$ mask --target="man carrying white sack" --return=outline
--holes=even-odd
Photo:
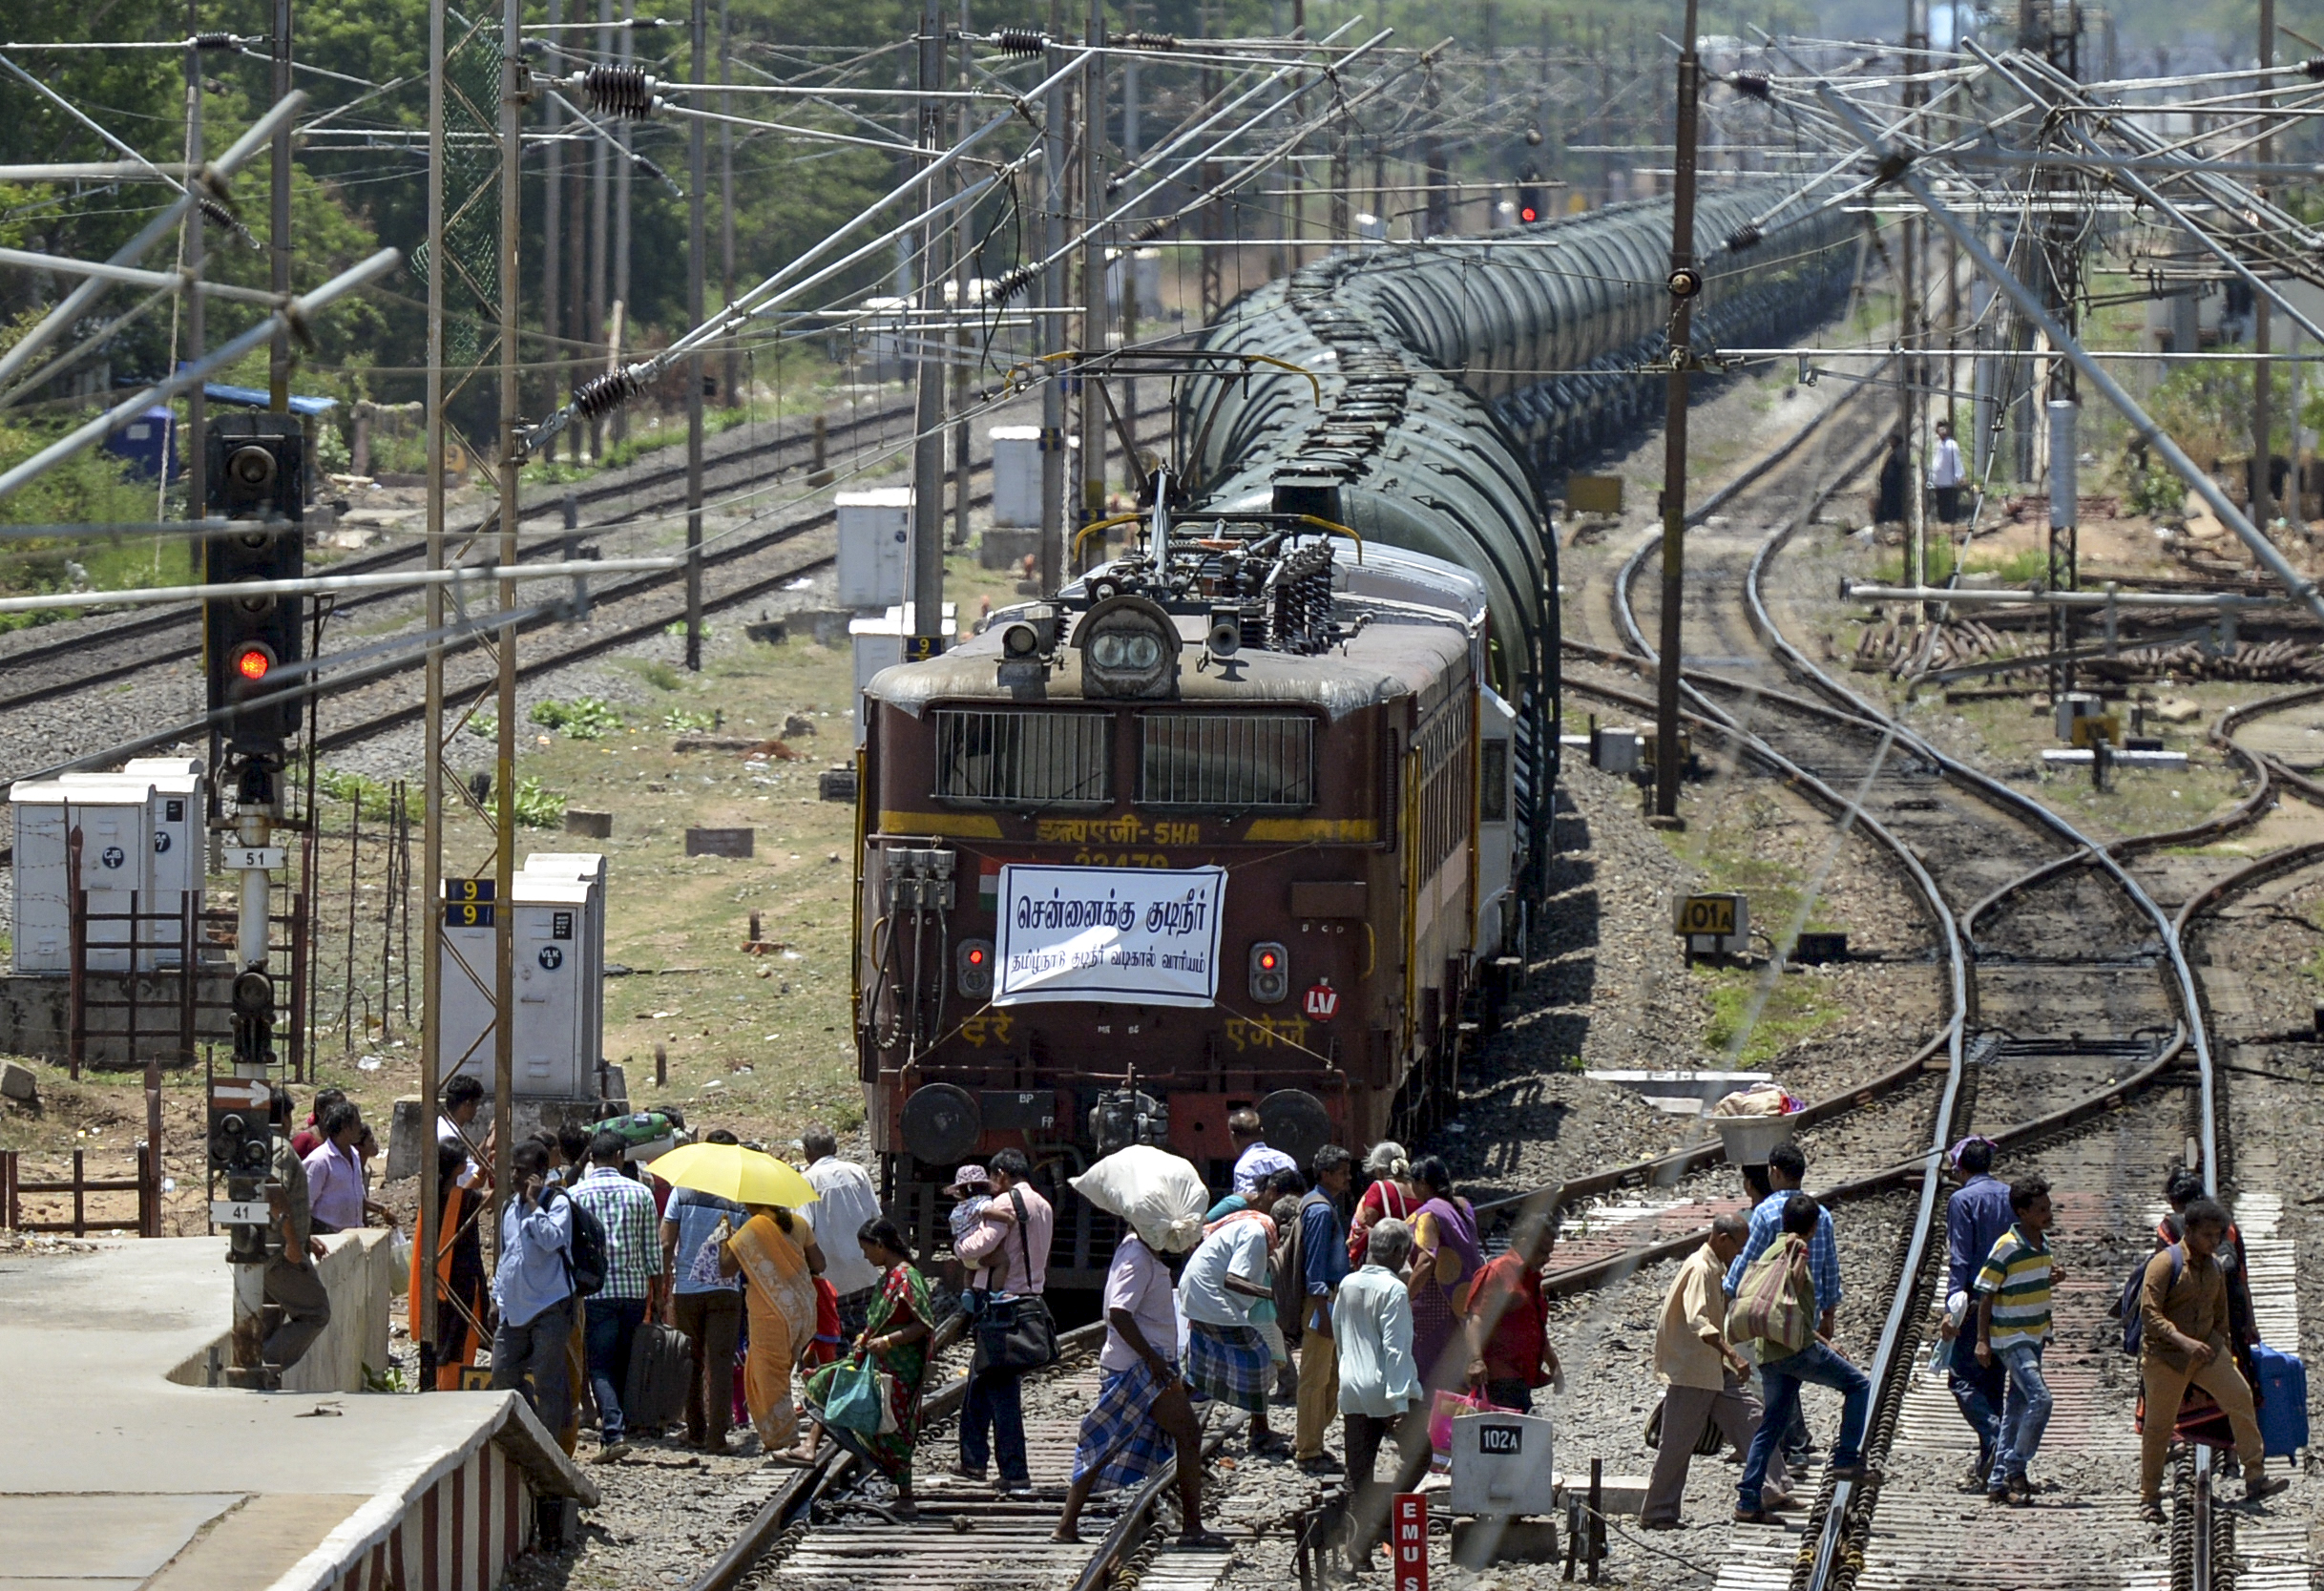
[[[1080,1425],[1072,1483],[1053,1539],[1078,1542],[1078,1518],[1093,1492],[1135,1489],[1175,1456],[1183,1529],[1177,1542],[1183,1548],[1225,1549],[1228,1542],[1202,1526],[1201,1433],[1175,1353],[1179,1338],[1175,1283],[1187,1256],[1200,1238],[1207,1196],[1197,1171],[1181,1158],[1139,1144],[1103,1159],[1070,1185],[1092,1205],[1122,1218],[1132,1228],[1118,1246],[1108,1271],[1102,1305],[1108,1331],[1099,1360],[1101,1376],[1099,1397]]]

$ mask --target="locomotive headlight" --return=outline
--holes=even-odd
[[[1014,659],[1029,658],[1036,655],[1039,647],[1039,636],[1034,625],[1021,621],[1009,624],[1003,631],[1001,639],[1004,653]]]
[[[1084,694],[1100,698],[1160,698],[1174,694],[1181,638],[1169,614],[1153,601],[1136,596],[1119,595],[1093,606],[1075,634],[1074,644],[1081,650]]]

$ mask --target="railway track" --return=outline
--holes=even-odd
[[[1896,826],[1938,869],[1974,972],[1969,988],[1973,1027],[1952,1048],[1918,1173],[1919,1196],[1870,1369],[1875,1387],[1870,1450],[1891,1461],[1885,1486],[1827,1485],[1803,1537],[1739,1526],[1722,1587],[1992,1586],[2040,1562],[2046,1585],[2116,1587],[2145,1572],[2187,1586],[2224,1583],[2236,1519],[2211,1504],[2208,1453],[2180,1464],[2178,1518],[2160,1539],[2137,1521],[2124,1476],[2083,1508],[2041,1515],[2001,1533],[1963,1528],[1956,1468],[1969,1438],[1942,1388],[1913,1373],[1943,1256],[1937,1150],[1969,1130],[1998,1139],[2014,1165],[2041,1164],[2058,1183],[2062,1248],[2116,1253],[2146,1225],[2136,1218],[2170,1165],[2186,1159],[2216,1183],[2225,1148],[2201,996],[2181,941],[2188,921],[2215,891],[2168,917],[2121,864],[2132,852],[2249,825],[2266,808],[2277,766],[2236,746],[2224,719],[2216,736],[2254,775],[2252,794],[2231,813],[2171,834],[2100,846],[2029,798],[1949,758],[1828,676],[1784,635],[1766,596],[1769,568],[1798,520],[1751,550],[1697,547],[1694,623],[1732,652],[1756,642],[1767,661],[1737,680],[1727,671],[1688,671],[1685,690],[1699,712],[1803,764],[1859,769],[1864,810]],[[2102,1352],[2054,1353],[2050,1372],[2058,1406],[2048,1449],[2121,1469],[2128,1455],[2128,1371]],[[2124,1266],[2091,1267],[2059,1289],[2060,1342],[2102,1343],[2114,1283]],[[2159,1083],[2191,1062],[2193,1085],[2177,1110]],[[1742,616],[1710,595],[1738,589],[1746,599]],[[1803,681],[1816,701],[1796,698],[1773,682]],[[1647,650],[1630,619],[1633,649]]]
[[[1027,1447],[1036,1501],[1010,1501],[990,1486],[945,1476],[933,1462],[915,1466],[916,1519],[899,1519],[886,1504],[885,1482],[867,1478],[859,1462],[827,1444],[820,1462],[790,1476],[758,1510],[733,1543],[692,1584],[688,1591],[730,1591],[764,1585],[852,1591],[867,1585],[911,1586],[917,1591],[1095,1591],[1129,1574],[1151,1591],[1204,1591],[1225,1575],[1230,1551],[1166,1548],[1165,1516],[1175,1516],[1175,1466],[1167,1466],[1133,1494],[1117,1499],[1110,1521],[1090,1511],[1082,1543],[1057,1544],[1050,1535],[1070,1478],[1079,1419],[1070,1409],[1095,1401],[1098,1386],[1096,1356],[1106,1329],[1100,1323],[1061,1334],[1059,1363],[1028,1382]],[[965,1377],[955,1377],[927,1399],[921,1452],[940,1451],[965,1397]],[[1219,1445],[1211,1432],[1205,1452]]]
[[[0,655],[0,713],[132,676],[155,666],[199,658],[199,606],[188,603],[112,620],[92,617],[45,627],[69,633]],[[704,490],[706,498],[782,479],[812,462],[812,432],[778,436],[771,445],[761,446],[752,428],[736,428],[705,441]],[[624,512],[576,529],[575,535],[597,534],[662,510],[683,507],[685,466],[653,464],[629,467],[570,492],[577,511],[626,500]],[[866,437],[884,443],[891,422],[911,423],[912,406],[908,402],[875,408],[827,428],[826,441],[857,447]],[[417,541],[408,541],[333,563],[330,574],[383,573],[420,561],[426,551]],[[561,514],[568,492],[553,488],[534,490],[519,509],[520,522]],[[344,598],[336,608],[340,614],[404,597],[404,593],[381,593]],[[536,542],[519,552],[520,562],[562,556],[562,543]],[[42,678],[27,685],[8,684],[30,669],[42,669]],[[59,680],[46,666],[62,662],[73,671]],[[475,533],[489,534],[495,513]]]
[[[519,610],[519,634],[557,626],[568,631],[552,649],[534,648],[517,665],[520,682],[652,638],[684,618],[684,606],[645,602],[653,593],[682,585],[682,570],[640,573],[606,582],[591,591],[592,620],[587,626],[566,626],[562,602],[543,602]],[[835,555],[836,509],[827,506],[798,520],[717,545],[701,559],[705,576],[702,608],[707,615],[757,600],[829,565]],[[344,747],[419,721],[424,707],[392,686],[422,669],[424,659],[408,646],[375,661],[318,673],[314,693],[326,702],[358,698],[354,710],[345,716],[325,715],[313,743],[318,752]],[[44,767],[7,774],[7,780],[40,779],[73,768],[100,765],[197,738],[208,730],[206,718],[178,722]],[[446,640],[448,702],[483,687],[488,676],[483,651],[493,630],[481,628]],[[199,641],[175,652],[145,651],[135,666],[108,664],[100,676],[27,693],[16,701],[51,701],[59,694],[167,662],[199,657]],[[971,507],[990,505],[990,460],[972,470],[988,483],[971,493]],[[1166,405],[1141,409],[1141,419],[1166,412]],[[377,704],[363,704],[366,694],[385,699]]]

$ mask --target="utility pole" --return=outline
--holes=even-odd
[[[1037,555],[1039,595],[1052,597],[1059,588],[1063,557],[1067,453],[1065,434],[1064,378],[1053,357],[1064,348],[1065,275],[1063,262],[1066,90],[1058,77],[1065,51],[1059,42],[1063,30],[1062,0],[1051,0],[1045,68],[1052,81],[1043,105],[1044,219],[1042,251],[1047,263],[1042,271],[1037,345],[1046,362],[1039,446],[1041,456],[1041,532]]]
[[[498,400],[498,559],[502,570],[514,570],[519,560],[519,362],[521,198],[521,87],[526,70],[522,54],[521,0],[503,0],[501,85],[498,120],[499,277]],[[511,1196],[511,1155],[513,1144],[514,877],[516,695],[516,581],[505,577],[497,582],[502,623],[495,635],[497,666],[495,809],[496,915],[493,1044],[495,1122],[499,1125],[494,1161],[495,1216]],[[431,277],[444,268],[431,257]]]
[[[1926,451],[1919,416],[1923,374],[1917,355],[1922,318],[1920,276],[1925,246],[1925,224],[1916,215],[1904,217],[1901,241],[1901,278],[1897,299],[1898,334],[1900,339],[1898,424],[1907,439],[1905,498],[1908,559],[1913,584],[1924,588],[1928,582],[1924,474]],[[1914,79],[1928,63],[1928,0],[1905,0],[1905,82],[1901,95],[1907,116],[1924,101],[1925,86]],[[1924,467],[1914,467],[1915,457],[1924,459]]]
[[[427,204],[428,251],[424,421],[426,483],[424,525],[427,567],[431,574],[447,567],[443,479],[445,163],[445,0],[429,0]],[[435,1115],[444,1082],[442,1045],[443,750],[445,723],[445,671],[442,646],[431,643],[424,654],[424,736],[427,765],[423,782],[423,935],[420,1092],[422,1115],[429,1127],[422,1143],[433,1146]],[[417,1268],[420,1289],[418,1331],[422,1390],[433,1390],[439,1307],[436,1257],[443,1252],[436,1155],[421,1153],[416,1240],[424,1261]],[[427,585],[423,598],[428,634],[440,635],[445,621],[445,587],[438,579]]]
[[[288,118],[276,127],[271,143],[269,255],[271,290],[280,297],[287,297],[291,286],[291,196],[292,128]],[[279,102],[292,92],[292,0],[273,0],[270,83],[273,101]],[[289,331],[278,330],[271,343],[269,362],[269,411],[288,413],[290,349]]]
[[[736,261],[736,233],[734,201],[733,125],[730,121],[721,123],[721,187],[722,308],[734,303]],[[740,406],[740,353],[737,337],[730,333],[723,341],[721,395],[722,407],[731,409]],[[719,10],[721,39],[718,68],[722,90],[731,82],[732,32],[729,0],[720,0]],[[720,107],[722,115],[734,115],[731,94],[721,93]]]
[[[1078,509],[1073,520],[1075,534],[1071,571],[1077,574],[1083,565],[1080,545],[1082,528],[1104,518],[1108,429],[1104,421],[1102,379],[1094,372],[1107,351],[1106,314],[1106,247],[1095,223],[1103,202],[1100,153],[1104,139],[1104,67],[1105,20],[1103,0],[1090,0],[1084,41],[1092,53],[1082,74],[1082,127],[1078,214],[1075,223],[1082,235],[1081,261],[1083,298],[1079,427],[1082,478]]]
[[[1693,256],[1699,71],[1697,0],[1686,0],[1677,76],[1673,227],[1668,283],[1672,301],[1667,378],[1657,724],[1655,825],[1676,827],[1681,770],[1679,707],[1683,655],[1684,546],[1687,456],[1691,306],[1702,282]]]
[[[545,378],[539,386],[554,406],[564,357],[562,300],[559,288],[564,266],[563,238],[562,111],[555,95],[545,95],[547,137],[544,141],[544,179],[542,271],[542,318]],[[562,48],[563,0],[546,0],[551,48]]]
[[[592,183],[589,253],[590,287],[587,344],[595,354],[606,339],[609,310],[609,198],[612,152],[606,135],[600,131],[592,139]],[[596,56],[600,62],[611,56],[614,47],[614,0],[599,0]],[[588,421],[589,453],[593,462],[603,456],[604,425],[600,415],[593,412]]]
[[[1423,159],[1425,166],[1425,198],[1421,237],[1432,238],[1449,233],[1452,229],[1441,116],[1439,112],[1440,87],[1434,60],[1424,66]]]
[[[943,507],[944,450],[943,411],[945,369],[940,352],[945,341],[938,325],[943,310],[944,272],[939,255],[935,182],[920,188],[919,212],[918,328],[910,340],[915,358],[911,635],[906,643],[906,661],[932,659],[944,650],[942,611],[945,577]],[[922,0],[917,54],[917,146],[923,162],[933,160],[944,140],[943,102],[936,96],[943,85],[945,58],[941,0]]]
[[[2252,415],[2253,459],[2251,492],[2251,520],[2265,535],[2273,517],[2272,470],[2272,379],[2268,356],[2271,350],[2271,304],[2266,294],[2253,294],[2253,403]],[[2274,52],[2275,0],[2258,0],[2258,64],[2263,73],[2272,68]],[[2261,136],[2255,157],[2263,164],[2272,161],[2274,146],[2272,136]],[[2256,197],[2264,203],[2270,196],[2267,180],[2263,176],[2255,180]],[[2295,502],[2298,492],[2296,447],[2292,490]],[[2295,412],[2293,424],[2296,434],[2298,418]],[[2264,77],[2258,87],[2266,88]]]
[[[701,569],[703,471],[703,358],[698,350],[686,358],[687,384],[686,667],[694,673],[701,670]],[[704,323],[706,136],[705,123],[698,116],[689,118],[688,247],[687,311],[690,326]],[[698,86],[707,85],[707,0],[692,0],[689,66],[690,79]],[[692,102],[701,104],[702,96],[697,94]]]
[[[613,244],[613,296],[617,327],[627,319],[631,296],[633,151],[634,134],[626,116],[616,123],[620,157],[615,175],[615,220]],[[618,37],[618,63],[625,71],[635,66],[634,0],[622,0],[622,26]],[[628,429],[628,405],[617,405],[613,410],[611,431],[616,444],[626,439]],[[619,335],[617,328],[612,353],[618,363]]]
[[[954,360],[952,371],[953,451],[953,546],[966,548],[970,537],[970,499],[972,430],[969,389],[973,345],[971,325],[974,263],[968,240],[974,235],[970,217],[962,216],[954,220],[956,242],[953,250],[954,298],[953,306]],[[961,94],[955,125],[955,138],[965,139],[974,125],[973,103],[964,96],[972,87],[972,57],[970,0],[960,0],[958,30],[959,54],[956,83]],[[955,193],[966,181],[965,177],[954,176],[953,186]]]
[[[1224,280],[1226,262],[1225,244],[1232,199],[1224,198],[1204,207],[1201,220],[1206,245],[1199,250],[1200,310],[1204,325],[1214,324],[1225,304]],[[1220,93],[1220,74],[1217,67],[1206,59],[1200,71],[1201,104],[1215,104]],[[1222,177],[1216,162],[1204,161],[1199,178],[1204,192],[1215,192]],[[1207,0],[1204,0],[1200,21],[1205,37],[1211,32],[1212,11]]]
[[[1122,248],[1121,343],[1125,351],[1137,345],[1140,312],[1137,227],[1130,226]],[[1140,115],[1140,52],[1132,52],[1125,56],[1123,68],[1123,120],[1122,156],[1125,168],[1135,165],[1141,149]],[[1139,420],[1138,387],[1134,374],[1136,364],[1126,360],[1123,368],[1121,417],[1133,456],[1125,462],[1125,480],[1135,481],[1141,471],[1136,456]],[[1126,31],[1138,31],[1138,0],[1124,0]]]
[[[187,428],[181,450],[187,489],[187,517],[198,522],[207,516],[205,387],[198,383],[187,389]],[[200,60],[198,0],[187,0],[186,102],[186,158],[189,170],[199,170],[203,160],[202,99],[204,92]],[[199,201],[188,204],[183,220],[183,259],[190,280],[199,282],[205,263],[204,212]],[[188,362],[199,362],[205,354],[204,293],[190,290],[183,295],[185,337]],[[199,581],[203,566],[202,543],[197,538],[188,538],[192,576]]]

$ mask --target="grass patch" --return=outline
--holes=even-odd
[[[678,668],[664,661],[625,657],[618,657],[612,659],[617,665],[625,668],[645,683],[659,690],[674,692],[682,688],[683,676]]]
[[[624,726],[619,712],[601,699],[590,695],[566,701],[551,699],[536,703],[529,713],[531,722],[563,734],[569,739],[590,741],[603,739],[608,733],[621,730]]]
[[[1758,1069],[1782,1053],[1811,1038],[1839,1020],[1839,1010],[1824,996],[1817,980],[1795,976],[1777,977],[1753,1020],[1752,1010],[1764,976],[1757,970],[1696,967],[1695,975],[1703,981],[1712,1014],[1706,1031],[1706,1042],[1724,1057],[1731,1052],[1736,1068]]]

